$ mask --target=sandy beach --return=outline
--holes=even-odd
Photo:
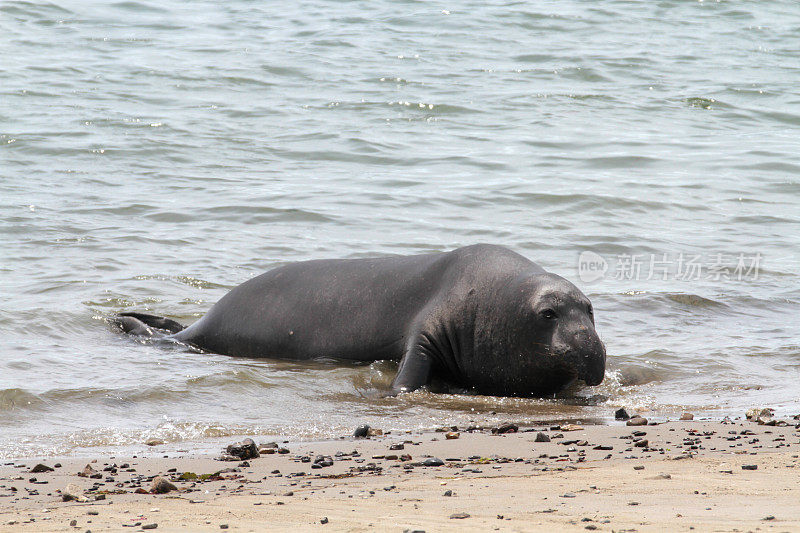
[[[5,462],[0,470],[0,531],[132,531],[155,529],[162,531],[263,531],[267,530],[374,531],[797,531],[800,527],[800,486],[797,481],[800,436],[793,420],[771,422],[768,426],[744,419],[716,421],[664,421],[644,426],[628,426],[623,420],[603,425],[558,424],[519,428],[516,432],[498,433],[496,428],[446,428],[424,433],[389,433],[360,440],[350,436],[332,441],[261,443],[261,456],[247,461],[219,461],[221,455],[194,456],[178,453],[179,444],[142,446],[142,452],[129,457],[44,458]],[[163,494],[150,493],[159,475],[175,488]],[[54,470],[32,473],[40,463]],[[64,502],[64,493],[72,491],[77,499]]]

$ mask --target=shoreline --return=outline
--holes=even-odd
[[[93,461],[83,457],[45,458],[4,461],[0,469],[0,531],[136,531],[156,523],[157,530],[246,531],[325,528],[334,531],[494,531],[718,531],[749,530],[789,531],[800,529],[800,489],[795,478],[800,465],[800,433],[791,420],[785,425],[761,425],[748,420],[675,420],[644,426],[628,426],[624,421],[598,425],[538,425],[495,435],[489,429],[390,433],[365,439],[348,438],[325,441],[277,443],[273,451],[247,461],[219,461],[220,453],[180,453],[175,444],[152,447],[145,456],[98,454]],[[164,494],[149,494],[156,476],[162,476],[177,488]],[[79,501],[63,501],[62,494],[71,483]],[[333,465],[313,467],[318,456],[329,456]],[[50,472],[30,472],[39,463],[51,467],[62,465]],[[94,478],[77,476],[88,466]]]

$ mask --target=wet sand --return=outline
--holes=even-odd
[[[745,420],[728,421],[670,421],[634,428],[622,422],[581,427],[577,425],[522,427],[515,433],[491,434],[491,428],[458,431],[458,438],[446,438],[446,432],[386,434],[365,439],[347,438],[322,442],[277,442],[285,453],[264,454],[245,463],[218,460],[219,455],[193,456],[178,453],[179,444],[144,447],[136,457],[96,456],[96,463],[84,458],[47,458],[6,462],[0,469],[0,531],[138,531],[155,527],[159,531],[254,531],[277,530],[364,531],[728,531],[800,531],[800,459],[800,434],[791,419],[784,425],[768,426]],[[136,493],[149,491],[156,475],[162,475],[178,488],[165,494]],[[68,483],[81,487],[80,501],[61,501]],[[318,455],[330,455],[333,466],[311,468]],[[178,479],[184,473],[215,474],[205,479]],[[30,473],[37,463],[56,468],[51,472]],[[443,466],[424,466],[425,459],[440,458]],[[77,476],[89,464],[96,478]],[[536,442],[539,433],[549,436],[551,442]]]

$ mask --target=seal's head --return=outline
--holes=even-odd
[[[530,303],[534,312],[538,334],[548,339],[548,350],[546,355],[553,360],[556,367],[563,367],[565,373],[574,378],[582,379],[587,385],[599,385],[604,377],[606,358],[605,348],[598,336],[595,328],[593,307],[588,298],[573,284],[557,275],[547,273],[543,275],[532,296]]]
[[[588,298],[574,285],[562,277],[549,273],[539,273],[529,276],[523,276],[503,286],[498,295],[503,299],[503,314],[491,309],[495,317],[487,318],[482,352],[491,354],[487,359],[492,365],[480,365],[486,379],[474,377],[479,391],[491,394],[522,396],[546,396],[560,391],[579,378],[589,385],[599,385],[605,376],[606,350],[595,329],[593,308]]]

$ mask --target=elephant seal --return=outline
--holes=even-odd
[[[233,356],[300,360],[325,359],[368,361],[388,359],[401,361],[390,394],[416,390],[436,377],[482,394],[508,396],[545,396],[560,391],[577,378],[592,386],[603,381],[607,352],[595,331],[591,302],[578,288],[562,277],[549,273],[523,256],[501,246],[478,244],[443,253],[359,259],[302,261],[275,268],[232,289],[197,322],[186,328],[171,319],[138,313],[122,313],[114,320],[125,332],[168,339],[206,351]]]

